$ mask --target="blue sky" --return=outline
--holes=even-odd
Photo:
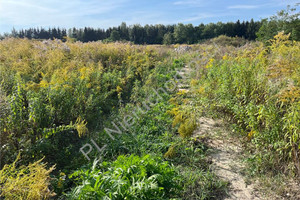
[[[98,28],[106,28],[119,25],[123,21],[130,25],[138,23],[142,25],[149,24],[176,24],[180,22],[187,24],[190,23],[197,25],[201,23],[205,23],[222,21],[223,22],[241,20],[249,20],[253,18],[257,20],[273,15],[278,11],[286,8],[287,5],[295,5],[299,0],[199,0],[132,0],[0,0],[0,33],[6,32],[10,32],[13,27],[17,29],[33,27],[63,27],[67,28],[74,27],[82,27],[86,26]]]

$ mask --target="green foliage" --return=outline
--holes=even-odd
[[[167,47],[147,46],[138,46],[122,43],[81,43],[68,40],[65,44],[57,40],[51,41],[36,41],[24,39],[7,39],[0,42],[0,81],[1,85],[0,104],[0,131],[1,143],[0,147],[1,163],[11,163],[19,151],[22,151],[22,159],[17,162],[26,165],[31,161],[43,159],[50,165],[56,165],[56,170],[52,172],[52,187],[57,195],[63,198],[64,193],[69,193],[72,197],[85,199],[88,195],[98,194],[100,198],[104,196],[114,199],[122,199],[126,196],[131,199],[162,199],[189,196],[186,183],[188,176],[182,176],[183,172],[176,170],[182,165],[187,165],[187,171],[199,168],[203,174],[201,184],[208,183],[213,187],[203,187],[203,192],[197,191],[196,186],[192,189],[197,192],[197,197],[207,199],[215,196],[208,191],[221,182],[209,175],[203,144],[196,147],[185,142],[196,128],[195,119],[193,107],[185,94],[178,94],[182,105],[171,104],[167,101],[177,92],[163,91],[166,81],[174,80],[175,70],[184,66],[187,59],[186,55],[179,56],[175,59],[170,59],[174,54]],[[105,154],[101,157],[106,161],[91,170],[86,169],[86,160],[79,150],[83,145],[90,142],[92,137],[100,147],[106,145]],[[128,115],[134,117],[134,123],[122,129],[122,134],[114,134],[115,140],[111,139],[102,129],[112,126],[111,121],[122,122]],[[172,127],[173,118],[168,112],[178,106],[184,116],[177,127]],[[163,161],[163,155],[174,146],[174,155],[167,157],[175,167]],[[74,173],[74,169],[78,169],[78,182],[64,176]],[[178,128],[184,140],[175,134]],[[91,157],[97,153],[95,149],[88,155]],[[157,90],[158,94],[152,90]]]
[[[293,40],[299,41],[300,39],[300,21],[299,17],[300,13],[296,11],[296,7],[292,9],[289,5],[286,10],[283,10],[279,12],[276,16],[273,16],[269,19],[265,19],[262,21],[262,25],[258,32],[256,33],[258,37],[258,40],[266,42],[274,37],[279,32],[284,31],[285,35],[290,33],[291,35],[290,39]]]
[[[97,198],[106,199],[166,199],[175,197],[180,193],[179,177],[175,169],[166,162],[164,162],[159,158],[148,155],[141,157],[133,155],[129,156],[119,156],[116,161],[110,163],[106,162],[101,163],[99,167],[97,165],[97,160],[94,164],[91,170],[83,170],[75,172],[70,178],[75,178],[78,185],[69,195],[69,199],[93,199]]]
[[[120,35],[118,31],[114,30],[113,30],[110,35],[110,39],[113,41],[119,41],[120,39]]]
[[[223,46],[231,45],[235,47],[239,47],[245,45],[247,41],[248,40],[242,39],[244,38],[234,37],[230,37],[223,35],[220,36],[211,40],[210,42],[212,42],[216,44],[216,45]]]
[[[223,198],[226,193],[226,188],[228,185],[228,183],[219,179],[216,175],[209,171],[205,171],[200,169],[189,169],[184,167],[180,169],[185,173],[183,173],[183,177],[185,181],[184,189],[182,195],[184,200],[185,199],[199,199],[203,200],[208,199],[218,199]]]
[[[68,35],[66,35],[67,30],[58,28],[50,28],[46,30],[43,28],[31,28],[24,30],[16,31],[14,28],[10,34],[7,33],[2,36],[0,34],[0,39],[9,37],[35,39],[61,39],[64,43],[65,41],[72,42],[79,41],[83,42],[102,41],[106,43],[117,41],[129,41],[138,44],[163,44],[184,43],[191,44],[223,35],[226,35],[230,37],[234,37],[236,36],[245,38],[251,40],[255,40],[256,36],[255,34],[261,26],[261,22],[252,20],[250,21],[244,21],[241,23],[239,19],[236,23],[230,22],[224,23],[220,22],[216,23],[211,23],[204,25],[203,23],[197,26],[193,26],[192,24],[185,24],[180,23],[176,25],[165,25],[161,24],[140,26],[140,24],[135,24],[131,26],[127,26],[124,22],[118,27],[111,27],[107,29],[97,29],[89,27],[81,28],[73,28],[68,30]]]
[[[185,25],[181,23],[180,23],[175,27],[174,32],[174,36],[176,43],[180,43],[180,44],[184,43],[191,44],[195,41],[193,41],[194,37],[193,35],[194,33],[194,28],[192,24]]]
[[[87,44],[67,42],[63,44],[60,40],[48,41],[33,41],[17,39],[7,39],[0,42],[1,55],[0,70],[1,96],[6,99],[5,110],[1,116],[1,137],[2,141],[1,154],[1,163],[11,163],[19,150],[24,150],[23,161],[33,158],[39,159],[44,156],[47,151],[53,157],[52,153],[41,147],[45,143],[53,147],[63,141],[73,141],[66,137],[72,135],[73,139],[78,141],[77,134],[82,137],[103,126],[103,121],[115,110],[134,99],[132,88],[135,83],[141,83],[136,88],[139,92],[144,85],[154,85],[156,74],[163,69],[155,69],[156,64],[160,65],[168,63],[164,60],[168,53],[165,49],[159,51],[154,47],[137,47],[133,48],[128,44],[105,44],[99,43]],[[71,144],[65,144],[63,148],[68,145],[72,150],[77,145]],[[54,158],[53,162],[62,162]],[[57,136],[64,133],[64,137]],[[80,141],[79,145],[85,141]]]
[[[228,183],[219,179],[216,175],[209,170],[209,161],[206,156],[208,148],[201,140],[201,138],[191,138],[183,140],[177,141],[169,148],[168,152],[166,152],[165,157],[167,159],[175,165],[177,169],[180,173],[182,179],[183,189],[180,197],[183,199],[218,199],[222,196],[224,196]]]
[[[164,36],[163,40],[163,44],[168,45],[175,43],[174,42],[174,38],[172,33],[166,33]]]
[[[255,148],[251,150],[254,164],[256,172],[260,173],[271,170],[274,172],[287,171],[289,170],[299,174],[299,149],[300,145],[299,138],[299,91],[299,59],[299,42],[288,41],[289,36],[279,32],[270,42],[270,46],[264,47],[260,44],[247,45],[241,50],[227,51],[223,57],[215,56],[215,61],[205,66],[206,69],[201,71],[201,79],[199,79],[194,91],[198,99],[198,103],[208,109],[212,110],[220,116],[225,116],[230,120],[236,124],[235,131],[244,136],[246,140],[251,141]],[[292,161],[294,165],[289,165]]]
[[[131,154],[140,155],[154,153],[157,155],[162,155],[169,147],[170,143],[174,140],[173,135],[172,120],[171,116],[166,112],[174,106],[168,104],[166,100],[162,100],[145,113],[136,113],[138,118],[133,117],[135,122],[129,127],[125,130],[122,129],[123,133],[120,135],[118,134],[114,134],[115,140],[111,140],[108,135],[104,132],[100,132],[98,138],[95,138],[95,140],[100,146],[107,145],[106,151],[104,155],[105,159],[114,159],[120,155],[125,154]],[[132,115],[131,111],[137,108],[132,105],[128,104],[124,109],[119,112],[118,121],[122,121],[124,118],[124,116]],[[116,120],[116,116],[112,116],[112,120]],[[106,127],[113,126],[109,122]],[[146,108],[142,108],[145,112]]]

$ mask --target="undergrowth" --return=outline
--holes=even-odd
[[[190,55],[184,54],[176,54],[168,48],[153,46],[135,46],[130,44],[116,43],[104,44],[100,42],[89,43],[52,41],[40,41],[10,38],[0,41],[0,109],[1,115],[0,122],[0,167],[3,171],[15,168],[15,159],[20,151],[22,156],[17,165],[24,166],[8,178],[2,178],[0,193],[4,198],[35,199],[62,199],[66,198],[75,199],[153,199],[215,199],[226,190],[226,184],[209,171],[205,145],[190,138],[197,126],[196,113],[187,94],[177,93],[176,85],[179,81],[176,77],[176,71],[182,67]],[[107,145],[100,156],[95,149],[87,155],[92,159],[100,159],[93,164],[86,159],[79,149],[93,140],[100,147]],[[107,134],[108,128],[115,129],[114,123],[120,125],[121,130]],[[28,197],[33,191],[28,188],[36,188],[41,193]],[[21,191],[21,196],[13,196],[15,191]],[[33,181],[19,182],[28,178]],[[32,167],[40,170],[31,172]],[[55,165],[55,169],[49,167]]]
[[[289,36],[280,33],[272,39],[269,46],[265,46],[261,43],[246,44],[245,46],[233,49],[232,51],[230,47],[217,47],[213,49],[208,48],[206,52],[199,51],[190,55],[191,60],[197,52],[203,59],[199,63],[196,74],[193,81],[193,92],[200,108],[202,107],[201,113],[207,113],[228,119],[233,125],[234,131],[244,137],[246,143],[251,156],[248,158],[250,170],[253,175],[257,175],[272,172],[274,175],[278,173],[295,174],[300,174],[299,156],[300,150],[300,142],[299,138],[300,134],[300,100],[299,90],[300,64],[300,43],[295,41],[288,40]],[[204,60],[203,55],[211,56]]]

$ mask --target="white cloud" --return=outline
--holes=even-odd
[[[201,0],[188,0],[186,1],[177,1],[173,3],[174,5],[187,6],[203,6],[205,5],[207,1]]]
[[[232,9],[253,9],[261,7],[257,5],[232,5],[234,6],[230,6],[227,8]]]
[[[219,16],[219,15],[207,13],[201,13],[203,14],[199,14],[195,16],[181,20],[181,22],[185,23],[186,22],[191,22],[207,18],[212,18],[218,16]]]

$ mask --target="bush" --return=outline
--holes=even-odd
[[[230,46],[239,47],[245,45],[247,42],[247,40],[243,38],[237,37],[230,37],[223,35],[220,36],[216,38],[212,39],[211,38],[211,42],[212,42],[218,45],[223,46]]]
[[[110,163],[104,162],[97,166],[97,161],[95,161],[91,170],[81,170],[74,173],[71,177],[76,181],[77,185],[68,196],[71,199],[125,199],[166,199],[177,196],[181,188],[179,185],[180,178],[172,166],[170,166],[167,162],[163,162],[160,158],[149,155],[141,157],[132,155],[130,156],[119,156],[116,161]]]

